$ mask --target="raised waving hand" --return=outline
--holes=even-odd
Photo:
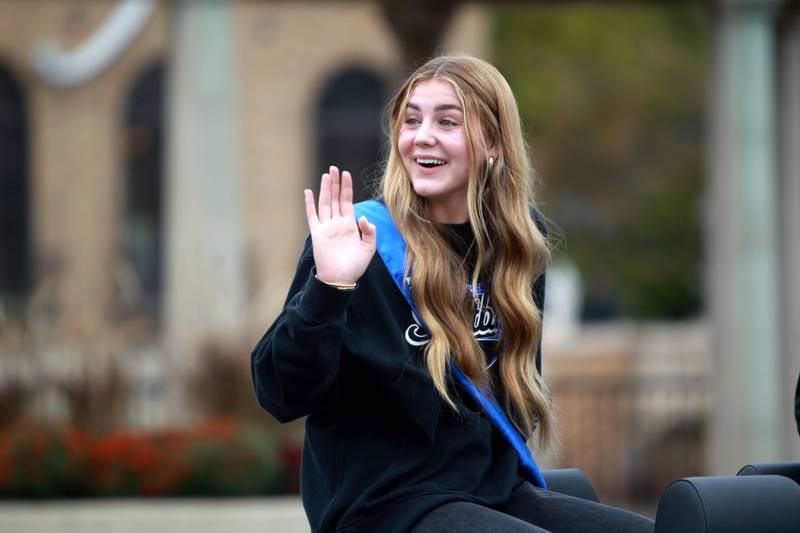
[[[354,217],[352,179],[349,172],[345,171],[340,176],[338,167],[331,166],[328,173],[323,174],[321,178],[318,209],[315,208],[313,192],[307,188],[304,192],[306,213],[312,240],[314,258],[318,279],[326,283],[339,284],[355,283],[365,271],[375,251],[376,237],[376,228],[363,215],[357,222]]]

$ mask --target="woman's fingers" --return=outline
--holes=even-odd
[[[376,244],[376,226],[368,222],[367,218],[365,216],[361,216],[358,221],[358,225],[361,231],[362,241],[368,245],[374,251]]]
[[[308,224],[310,230],[319,223],[314,202],[314,197],[313,193],[309,188],[304,190],[305,203],[305,207]]]
[[[342,217],[353,217],[354,215],[352,199],[353,201],[353,194],[352,179],[351,175],[347,170],[342,173],[340,197],[340,212]]]
[[[328,173],[322,175],[320,186],[319,200],[318,217],[320,221],[325,221],[329,219],[331,215],[331,179]]]
[[[341,172],[341,177],[338,167],[334,166],[329,166],[329,172],[322,175],[320,185],[319,201],[318,208],[315,214],[317,222],[323,222],[333,217],[354,217],[353,204],[353,195],[352,176],[348,171]],[[308,215],[308,205],[307,208],[307,217]]]
[[[330,200],[331,216],[336,217],[340,216],[340,180],[339,169],[335,166],[331,166],[329,170],[331,185],[331,198]]]

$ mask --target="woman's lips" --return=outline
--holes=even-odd
[[[424,157],[415,157],[414,160],[417,166],[419,171],[424,174],[430,174],[434,173],[439,169],[447,165],[446,161],[442,159],[434,157],[422,156]]]

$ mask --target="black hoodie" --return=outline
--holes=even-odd
[[[421,357],[424,339],[408,305],[377,253],[354,291],[341,291],[316,280],[311,242],[307,239],[283,310],[252,352],[252,378],[259,403],[282,423],[307,415],[301,474],[301,495],[312,531],[377,532],[406,532],[431,509],[452,501],[469,501],[490,507],[506,503],[513,489],[523,481],[517,471],[517,456],[502,436],[494,432],[490,421],[475,410],[467,398],[460,398],[455,387],[449,387],[459,412],[444,404],[434,387]],[[468,224],[450,226],[452,244],[458,253],[464,255],[473,237]],[[487,322],[495,319],[485,299],[477,329],[487,330]],[[544,276],[534,286],[535,303],[542,309],[544,297]],[[481,341],[486,351],[492,353],[496,340]]]

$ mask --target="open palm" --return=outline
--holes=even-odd
[[[352,179],[349,172],[344,171],[340,177],[338,167],[331,166],[328,173],[322,175],[320,186],[318,211],[315,207],[313,191],[305,190],[305,203],[307,219],[312,240],[314,258],[318,279],[327,283],[355,283],[365,271],[375,251],[376,229],[363,215],[357,222],[354,217]]]

